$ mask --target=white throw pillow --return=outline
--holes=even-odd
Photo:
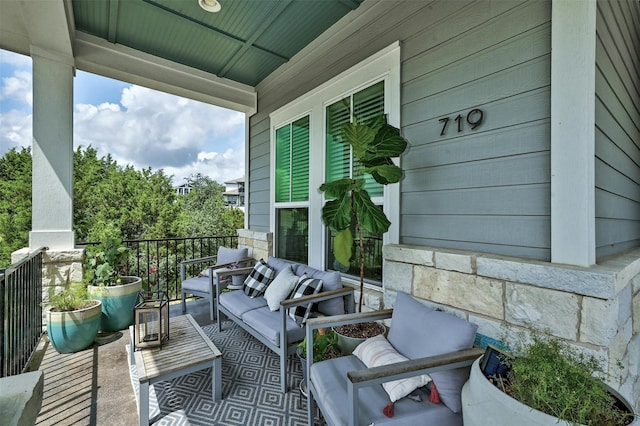
[[[379,335],[374,337],[369,338],[355,348],[353,354],[363,362],[368,367],[373,367],[392,364],[400,362],[407,361],[408,359],[396,351],[383,335]],[[383,387],[389,395],[391,401],[394,402],[408,395],[416,389],[429,383],[432,379],[427,374],[383,383]]]
[[[288,266],[282,270],[269,285],[265,291],[264,296],[271,311],[277,311],[280,307],[280,302],[286,299],[297,283],[299,278],[292,271],[291,267]]]

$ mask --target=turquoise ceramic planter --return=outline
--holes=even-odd
[[[73,353],[84,349],[90,346],[95,339],[99,328],[101,317],[101,301],[93,301],[97,303],[91,307],[75,311],[65,312],[55,312],[49,311],[47,315],[47,329],[49,340],[58,353]]]
[[[142,282],[141,278],[132,276],[124,276],[120,278],[125,283],[115,286],[102,287],[98,286],[88,286],[88,292],[90,297],[102,301],[102,317],[100,326],[100,330],[104,332],[111,332],[125,329],[133,324],[134,316],[133,309],[136,303],[138,294],[142,287]]]

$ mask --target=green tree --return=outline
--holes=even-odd
[[[74,192],[74,224],[77,240],[103,241],[107,237],[114,236],[126,239],[173,237],[177,235],[179,211],[180,207],[176,200],[175,192],[171,184],[171,177],[164,174],[162,170],[154,172],[149,168],[138,171],[131,166],[121,167],[109,155],[98,160],[96,150],[90,146],[84,151],[81,146],[75,153],[74,161],[75,169]]]
[[[241,210],[227,207],[222,194],[226,191],[224,186],[201,174],[197,174],[188,180],[192,187],[190,193],[180,198],[182,206],[181,221],[181,232],[182,236],[215,235],[234,235],[237,229],[244,227],[244,214]]]
[[[23,148],[19,151],[13,148],[0,159],[0,266],[9,266],[12,252],[21,248],[28,246],[29,233],[31,229],[32,181],[32,160],[30,148]]]

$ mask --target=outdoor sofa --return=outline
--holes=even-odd
[[[222,314],[242,328],[279,356],[280,360],[280,378],[281,392],[287,392],[286,376],[288,357],[295,353],[298,343],[304,339],[306,317],[339,315],[354,311],[353,289],[343,287],[340,273],[333,271],[321,271],[303,264],[291,262],[270,256],[267,262],[261,260],[254,268],[222,269],[214,270],[214,280],[223,275],[250,274],[247,280],[254,276],[259,276],[264,264],[273,269],[273,281],[268,285],[263,294],[255,295],[252,288],[248,287],[246,281],[243,289],[224,293],[221,285],[215,285],[217,304],[217,319],[218,329],[222,330]],[[284,299],[280,301],[272,296],[284,281],[300,283],[303,276],[307,282],[314,282],[317,286],[317,280],[321,280],[322,284],[318,293],[305,295],[293,288],[290,292],[279,297]]]

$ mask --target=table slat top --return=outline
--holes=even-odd
[[[221,353],[191,316],[189,314],[181,316],[170,318],[169,340],[164,342],[161,348],[157,347],[135,351],[134,356],[140,382],[148,381],[160,376],[198,364],[210,361],[222,356]]]

